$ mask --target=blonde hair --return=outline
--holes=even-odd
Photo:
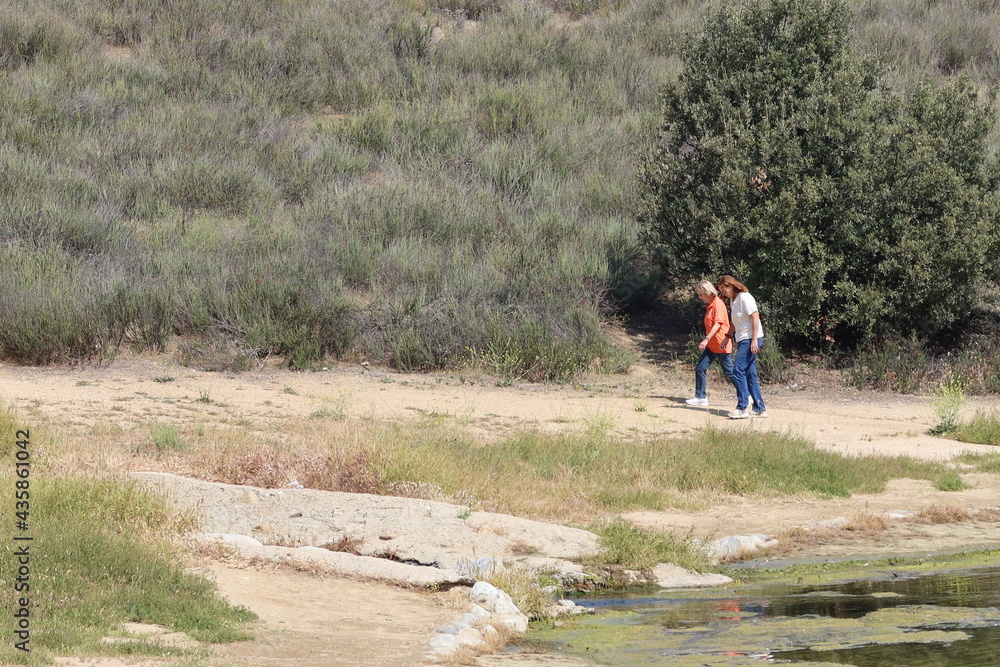
[[[718,296],[718,292],[715,286],[709,280],[700,280],[694,287],[697,294]]]

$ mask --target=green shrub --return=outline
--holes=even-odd
[[[996,193],[996,159],[990,152],[986,138],[998,119],[966,79],[942,86],[925,82],[901,95],[890,93],[874,63],[850,44],[850,11],[842,0],[756,0],[741,5],[723,5],[711,12],[704,30],[685,45],[685,69],[664,96],[664,140],[641,170],[644,201],[639,213],[646,243],[674,285],[696,276],[731,273],[746,282],[787,333],[818,341],[831,338],[844,347],[876,335],[940,332],[973,311],[980,291],[997,273],[987,258],[998,241],[1000,210]],[[984,240],[974,249],[967,241],[970,236]]]

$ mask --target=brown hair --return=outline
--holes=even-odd
[[[737,292],[747,292],[749,291],[747,287],[732,276],[730,275],[724,275],[720,277],[716,286],[721,292],[724,288],[729,287],[733,289]]]

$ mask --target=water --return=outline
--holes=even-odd
[[[760,661],[841,663],[863,667],[908,666],[997,667],[1000,661],[1000,566],[914,577],[886,572],[885,578],[829,585],[748,585],[732,591],[715,590],[688,592],[664,591],[652,595],[604,596],[576,600],[580,604],[597,607],[602,613],[536,632],[540,649],[587,656],[610,665],[677,665],[684,659],[727,654],[750,656]]]

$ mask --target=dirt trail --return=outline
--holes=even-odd
[[[86,437],[99,438],[103,428],[147,433],[150,423],[249,423],[264,430],[322,411],[380,420],[448,419],[492,438],[525,427],[555,431],[599,425],[623,433],[685,434],[710,425],[722,429],[772,429],[799,434],[826,448],[846,455],[899,454],[930,460],[948,460],[964,451],[997,452],[997,448],[969,445],[925,435],[936,419],[926,397],[887,395],[844,388],[831,374],[817,371],[799,377],[790,387],[765,386],[769,419],[731,421],[723,417],[734,405],[733,391],[710,379],[710,408],[691,408],[683,402],[692,394],[691,372],[642,362],[626,376],[594,378],[571,386],[519,385],[499,388],[489,380],[461,374],[409,375],[346,365],[319,372],[294,372],[268,367],[240,374],[209,373],[176,366],[168,354],[121,359],[106,367],[34,368],[0,364],[0,399],[15,406],[28,421],[43,420]],[[302,665],[419,664],[432,629],[456,615],[441,598],[378,585],[331,579],[321,581],[292,571],[261,572],[218,565],[211,567],[225,596],[256,611],[264,619],[259,641],[220,649],[218,664]],[[994,476],[968,476],[976,488],[948,495],[916,480],[895,480],[884,493],[847,499],[720,499],[716,505],[700,512],[637,512],[628,516],[636,524],[693,531],[701,536],[773,531],[866,511],[921,508],[940,501],[976,508],[1000,505],[1000,481]],[[1000,523],[972,522],[939,526],[908,525],[879,536],[812,545],[806,556],[835,558],[872,553],[916,553],[954,550],[1000,544]],[[996,409],[996,401],[970,400],[965,410]],[[524,664],[541,664],[538,658],[524,658]]]

